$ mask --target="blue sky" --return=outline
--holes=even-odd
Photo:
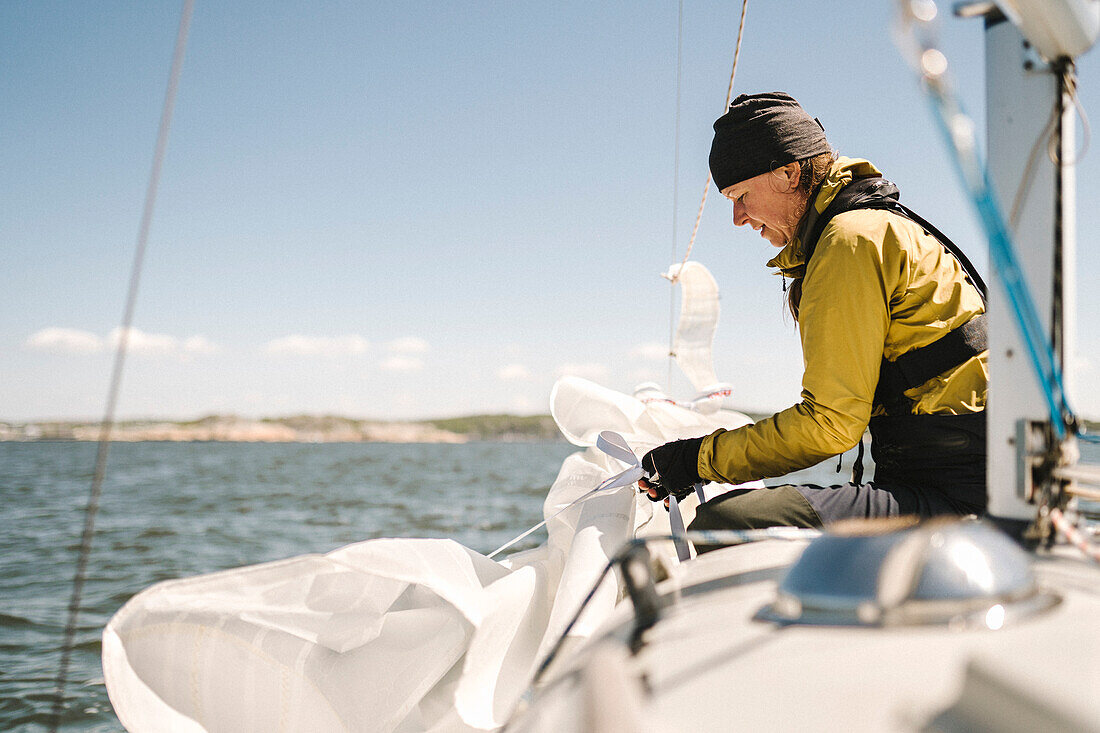
[[[123,382],[120,416],[191,417],[216,411],[261,416],[308,412],[371,418],[414,418],[500,411],[545,413],[551,384],[571,372],[627,392],[641,380],[665,381],[670,292],[660,273],[684,252],[706,176],[711,123],[722,111],[741,3],[684,2],[679,170],[675,170],[677,2],[515,2],[423,3],[269,2],[199,3],[196,7],[135,319],[136,335]],[[8,2],[0,5],[0,288],[0,420],[99,417],[106,399],[111,339],[121,314],[180,8],[178,2]],[[915,79],[892,44],[889,1],[815,2],[751,2],[734,93],[786,89],[819,118],[841,154],[869,158],[901,187],[906,202],[943,228],[984,266],[985,248]],[[798,400],[801,357],[793,324],[783,316],[780,283],[762,266],[772,252],[752,231],[734,231],[731,207],[712,192],[694,251],[721,284],[723,313],[716,342],[716,366],[747,410],[779,409]],[[1080,167],[1079,411],[1100,416],[1100,390],[1089,386],[1100,365],[1100,335],[1086,326],[1100,320],[1100,307],[1088,286],[1100,273],[1100,255],[1094,248],[1100,178],[1094,150]],[[970,111],[984,127],[981,23],[944,18],[942,44]],[[1095,50],[1080,65],[1082,101],[1094,111],[1100,68]],[[673,394],[690,397],[684,380],[672,380]],[[674,232],[673,186],[680,184]]]

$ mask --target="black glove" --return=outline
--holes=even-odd
[[[657,497],[649,496],[651,501],[662,501],[671,494],[681,500],[690,493],[694,484],[701,481],[697,466],[699,453],[703,437],[670,442],[651,450],[642,458],[641,465],[650,477],[643,480],[650,487],[656,489]]]

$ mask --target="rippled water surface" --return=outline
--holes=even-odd
[[[101,630],[111,615],[135,593],[157,581],[314,552],[326,552],[346,544],[375,537],[446,537],[487,553],[541,519],[541,504],[565,457],[577,448],[564,443],[479,443],[458,445],[174,443],[113,444],[89,563],[76,646],[70,669],[63,729],[71,731],[122,731],[109,705],[99,663]],[[95,457],[93,443],[0,443],[0,731],[40,731],[49,722],[64,626]],[[529,544],[544,541],[536,532]]]

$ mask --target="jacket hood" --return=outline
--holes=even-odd
[[[799,227],[793,239],[774,257],[767,262],[767,266],[779,269],[778,273],[791,278],[801,277],[804,273],[805,259],[805,247],[802,240],[806,233],[810,232],[817,218],[825,209],[841,189],[856,179],[871,176],[880,176],[881,172],[867,160],[839,157],[834,163],[819,188],[810,210]]]

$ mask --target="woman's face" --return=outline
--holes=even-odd
[[[796,226],[806,206],[805,194],[797,187],[800,171],[798,163],[791,163],[772,171],[761,174],[723,189],[721,193],[734,202],[734,222],[736,226],[749,225],[774,246],[783,248],[794,236]]]

